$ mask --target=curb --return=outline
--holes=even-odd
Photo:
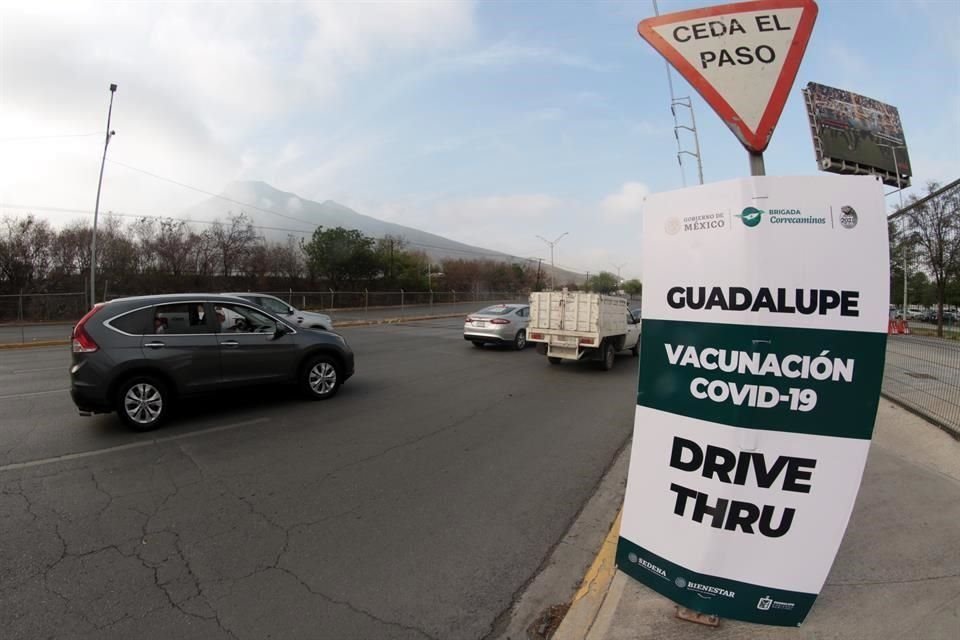
[[[450,314],[428,316],[417,316],[393,318],[388,318],[377,320],[369,320],[347,321],[337,324],[335,328],[344,328],[396,324],[405,322],[420,321],[436,319],[446,319],[464,316],[466,314],[460,313]],[[71,344],[70,339],[64,340],[40,340],[31,342],[11,343],[6,343],[0,344],[0,351],[4,350],[25,349],[56,346],[63,346]]]
[[[8,343],[0,344],[0,350],[28,349],[33,348],[59,346],[63,346],[71,344],[71,340],[39,340],[37,341],[22,343]]]
[[[605,600],[612,581],[617,571],[615,558],[620,529],[622,511],[621,507],[596,557],[584,577],[580,587],[573,599],[566,615],[551,640],[582,640],[587,637],[596,619]]]
[[[459,313],[454,314],[450,314],[423,316],[417,316],[388,318],[377,320],[361,320],[340,322],[335,325],[334,329],[365,326],[372,326],[388,324],[396,324],[414,321],[420,321],[436,319],[446,319],[459,317],[463,317],[469,314]]]

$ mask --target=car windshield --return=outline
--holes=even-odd
[[[517,308],[503,305],[498,305],[494,306],[488,307],[477,313],[484,315],[506,315],[514,311]]]

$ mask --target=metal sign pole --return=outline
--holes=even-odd
[[[765,166],[762,152],[756,152],[748,150],[749,155],[750,173],[751,176],[765,176]]]

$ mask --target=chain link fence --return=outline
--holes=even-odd
[[[467,314],[489,304],[526,302],[528,294],[524,292],[484,291],[334,291],[329,289],[325,291],[285,291],[257,292],[273,295],[304,311],[316,311],[331,315],[334,324],[358,321],[379,321],[388,319],[438,315]],[[68,339],[73,324],[81,318],[88,308],[86,293],[47,294],[29,293],[0,296],[0,343],[24,343]]]
[[[960,439],[960,340],[915,335],[892,335],[888,337],[887,351],[882,390],[884,395],[930,420]]]
[[[86,294],[82,292],[73,293],[27,293],[0,295],[0,323],[31,323],[77,321],[87,309]]]

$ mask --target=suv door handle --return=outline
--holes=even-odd
[[[157,349],[161,348],[165,346],[165,343],[159,341],[156,341],[152,342],[146,343],[142,346],[153,349]]]
[[[234,340],[227,340],[229,341],[224,341],[220,343],[221,346],[226,347],[231,347],[231,348],[240,346],[238,342]]]

